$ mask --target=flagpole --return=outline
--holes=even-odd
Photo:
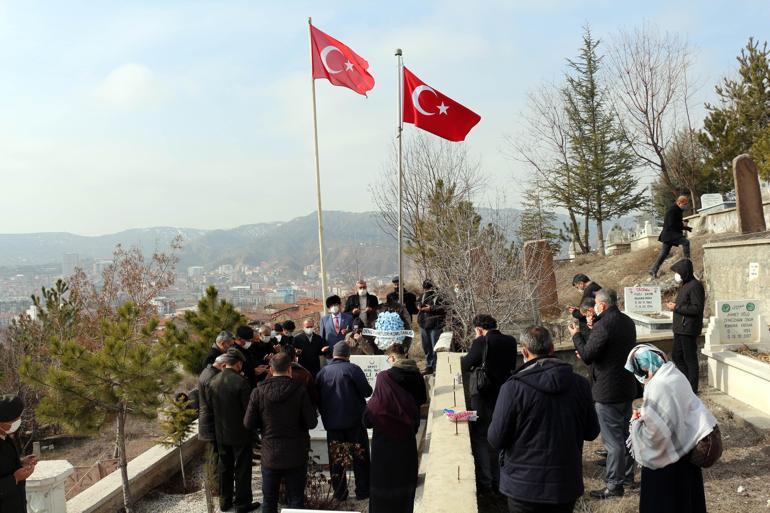
[[[316,96],[315,80],[313,76],[313,57],[312,34],[310,34],[310,62],[312,93],[313,123],[316,179],[318,235],[320,262],[322,314],[326,312],[325,302],[327,287],[327,280],[325,264],[324,238],[321,193],[320,169],[319,154],[317,119]],[[309,32],[312,25],[312,18],[308,16]]]
[[[402,49],[398,48],[395,53],[397,57],[398,73],[398,177],[398,249],[399,303],[403,306],[404,298],[404,289],[405,277],[403,271],[403,227],[402,223],[403,213],[403,150],[402,146],[403,124],[403,56]]]

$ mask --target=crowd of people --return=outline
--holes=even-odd
[[[543,325],[526,328],[518,340],[501,332],[494,316],[479,313],[472,321],[476,335],[461,363],[463,373],[484,375],[484,386],[471,389],[470,405],[479,418],[469,426],[479,494],[505,497],[510,512],[571,512],[583,493],[583,444],[602,436],[606,486],[588,494],[596,499],[611,500],[638,486],[634,467],[641,465],[640,511],[644,513],[706,512],[701,465],[692,456],[700,442],[718,432],[715,419],[697,396],[698,375],[695,340],[702,328],[704,293],[688,258],[670,267],[680,285],[676,301],[666,304],[673,312],[673,363],[656,347],[637,343],[634,322],[618,308],[616,291],[604,288],[582,273],[575,276],[571,284],[583,294],[579,305],[568,309],[573,318],[568,328],[578,358],[588,367],[588,378],[581,377],[570,364],[555,357],[552,334]],[[209,443],[217,458],[219,507],[223,511],[277,513],[280,493],[289,508],[304,508],[311,431],[321,420],[326,432],[331,488],[335,500],[349,499],[348,471],[353,471],[355,499],[369,501],[369,513],[410,513],[414,507],[418,460],[416,440],[420,407],[427,401],[425,377],[436,370],[435,345],[446,324],[446,304],[430,280],[425,280],[421,296],[403,290],[404,304],[399,303],[398,278],[394,290],[382,305],[363,280],[356,283],[356,291],[344,301],[335,295],[326,298],[327,315],[303,320],[301,332],[291,320],[256,328],[245,325],[218,334],[206,356],[193,402],[199,411],[198,438]],[[34,470],[36,458],[21,458],[10,437],[19,426],[23,406],[17,397],[0,396],[0,510],[11,513],[24,511],[24,481]],[[422,372],[409,356],[410,338],[383,347],[374,330],[384,312],[400,320],[399,329],[411,328],[411,317],[416,314],[426,361]],[[392,367],[378,374],[374,389],[360,367],[349,362],[351,354],[385,354]],[[258,463],[261,469],[262,504],[253,500],[252,469]],[[373,429],[371,444],[366,429]]]

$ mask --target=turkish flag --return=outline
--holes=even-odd
[[[409,123],[450,141],[463,141],[469,132],[481,119],[479,115],[429,86],[410,71],[403,67],[403,121]]]
[[[374,78],[367,71],[369,66],[368,62],[342,43],[310,24],[310,36],[312,60],[312,68],[313,78],[324,78],[330,81],[334,86],[343,86],[363,95],[374,87]]]

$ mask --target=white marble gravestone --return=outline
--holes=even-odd
[[[701,210],[708,209],[722,204],[724,200],[723,199],[721,194],[715,193],[710,194],[703,194],[701,197]]]
[[[759,319],[758,301],[754,300],[740,300],[736,301],[716,301],[716,317],[722,321],[719,324],[720,334],[720,338],[723,344],[741,344],[752,343],[758,341],[760,332]]]
[[[624,311],[635,313],[657,313],[661,311],[661,296],[660,287],[650,286],[640,286],[636,287],[625,287],[624,292]]]
[[[67,460],[41,460],[37,464],[33,473],[26,481],[27,511],[31,513],[66,513],[65,483],[70,474],[74,473],[74,468]]]

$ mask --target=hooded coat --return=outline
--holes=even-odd
[[[287,376],[273,376],[261,383],[252,391],[247,410],[243,420],[244,426],[250,430],[260,430],[262,443],[261,453],[262,463],[268,469],[291,469],[303,466],[307,462],[310,440],[308,430],[317,426],[316,411],[304,386],[300,383]]]
[[[676,300],[676,305],[673,312],[673,324],[672,329],[674,334],[692,336],[699,336],[703,327],[703,316],[705,304],[705,291],[701,282],[694,278],[692,260],[684,259],[672,265],[671,270],[681,276],[682,282]]]
[[[501,388],[488,433],[489,443],[501,453],[500,492],[509,497],[525,502],[560,504],[576,500],[584,491],[582,465],[583,442],[593,440],[598,436],[600,429],[588,381],[575,373],[570,365],[552,357],[541,357],[527,362],[516,371]]]

